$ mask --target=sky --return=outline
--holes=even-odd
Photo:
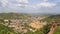
[[[45,13],[50,14],[48,13],[53,14],[60,14],[60,0],[0,0],[0,13],[4,12],[8,13],[6,12],[10,12],[21,13]]]

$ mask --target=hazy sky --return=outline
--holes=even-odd
[[[0,12],[12,12],[25,13],[60,13],[60,0],[0,0]]]

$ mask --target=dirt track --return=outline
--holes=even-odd
[[[57,26],[54,27],[52,26],[49,33],[47,34],[53,34],[55,30],[57,27]]]

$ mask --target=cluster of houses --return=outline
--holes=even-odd
[[[13,28],[14,31],[16,32],[26,33],[29,29],[30,31],[35,32],[38,29],[42,28],[44,25],[46,25],[46,22],[43,22],[39,20],[44,19],[45,17],[37,17],[37,18],[36,17],[28,17],[28,19],[9,19],[9,20],[7,19],[4,20],[4,22],[8,22],[3,25],[6,25],[6,26]],[[33,27],[32,28],[27,27],[27,26]],[[25,27],[25,24],[27,24],[27,26]],[[31,29],[34,28],[35,30]],[[9,22],[9,20],[12,22]],[[27,28],[26,27],[27,27]]]

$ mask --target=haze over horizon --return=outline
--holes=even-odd
[[[3,12],[7,13],[9,12],[20,13],[35,13],[39,14],[37,13],[50,14],[60,14],[60,0],[0,0],[0,13],[5,13]]]

